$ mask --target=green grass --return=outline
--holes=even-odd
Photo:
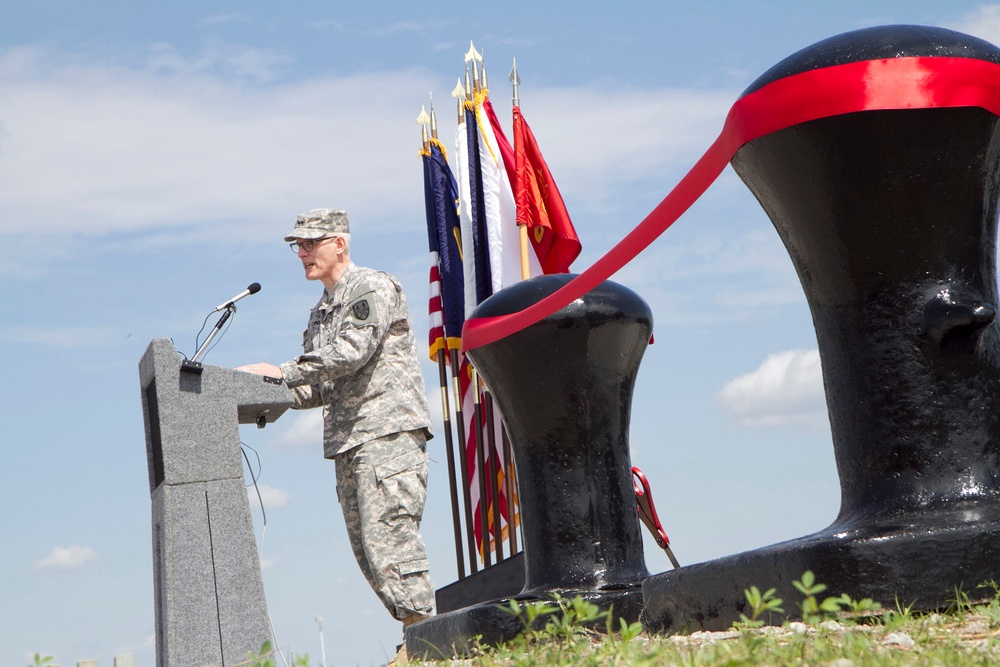
[[[667,666],[690,667],[780,666],[839,667],[884,667],[903,666],[952,667],[990,666],[1000,663],[1000,587],[992,581],[979,587],[976,598],[983,601],[974,603],[968,594],[958,590],[950,609],[935,613],[918,613],[906,608],[886,609],[869,599],[855,601],[844,595],[817,597],[827,589],[808,572],[794,583],[803,600],[792,603],[804,620],[766,627],[760,619],[769,613],[781,611],[785,601],[775,597],[773,589],[762,592],[754,586],[745,592],[751,611],[728,631],[667,636],[646,634],[639,623],[613,623],[611,614],[580,598],[567,599],[556,596],[552,601],[527,604],[510,603],[509,611],[523,622],[526,631],[505,645],[492,647],[478,645],[468,658],[431,662],[410,661],[410,666],[514,667]],[[258,656],[249,656],[250,667],[273,667],[275,663],[268,644]],[[295,667],[308,667],[308,656],[294,658]]]
[[[913,618],[893,629],[876,624],[848,626],[827,621],[819,626],[807,626],[804,631],[781,628],[747,629],[730,633],[713,633],[713,637],[639,637],[627,642],[617,642],[610,639],[597,640],[549,641],[525,649],[497,648],[466,660],[438,663],[442,665],[461,665],[481,667],[505,666],[550,666],[663,665],[721,667],[737,665],[828,665],[832,667],[911,665],[954,667],[995,665],[1000,658],[1000,643],[996,627],[986,629],[975,616],[940,617]]]
[[[906,609],[884,610],[871,600],[855,601],[846,596],[817,598],[825,589],[808,571],[795,585],[804,598],[795,604],[807,622],[792,622],[776,627],[764,627],[756,616],[779,609],[783,602],[769,590],[763,593],[755,588],[745,591],[752,608],[760,611],[749,618],[745,617],[728,632],[665,636],[647,635],[638,626],[604,627],[600,634],[592,628],[610,617],[580,599],[555,601],[532,611],[512,605],[512,610],[530,628],[529,619],[547,618],[543,629],[531,630],[503,647],[479,647],[472,657],[460,660],[410,664],[471,667],[612,666],[654,666],[713,667],[793,665],[834,667],[897,666],[961,667],[994,665],[1000,662],[1000,592],[994,583],[985,584],[987,601],[975,605],[960,591],[950,609],[940,613],[916,613]]]

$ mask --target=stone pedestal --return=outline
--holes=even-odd
[[[233,664],[245,660],[248,652],[256,652],[271,635],[244,476],[238,423],[272,423],[293,403],[288,388],[257,375],[211,366],[198,367],[197,372],[183,371],[180,357],[168,339],[154,339],[139,363],[151,495],[157,667],[178,667]]]

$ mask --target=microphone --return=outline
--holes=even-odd
[[[232,306],[237,301],[250,295],[257,293],[261,288],[260,283],[254,282],[245,290],[228,301],[215,308],[213,312],[217,312]]]

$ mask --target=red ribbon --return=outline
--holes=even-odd
[[[949,57],[905,57],[854,62],[809,71],[779,79],[739,99],[729,111],[721,133],[700,159],[653,211],[614,247],[591,266],[557,291],[521,311],[501,316],[467,319],[463,329],[463,349],[467,351],[493,342],[528,327],[569,304],[607,279],[649,245],[686,211],[716,179],[739,149],[747,142],[782,129],[812,120],[860,111],[965,107],[980,107],[1000,117],[1000,65],[976,59]]]

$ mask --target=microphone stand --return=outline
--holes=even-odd
[[[216,324],[205,341],[190,360],[186,359],[182,360],[180,370],[198,375],[201,375],[203,371],[203,365],[199,360],[203,357],[211,343],[220,331],[223,326],[236,309],[234,304],[231,303],[226,306],[225,311]]]

